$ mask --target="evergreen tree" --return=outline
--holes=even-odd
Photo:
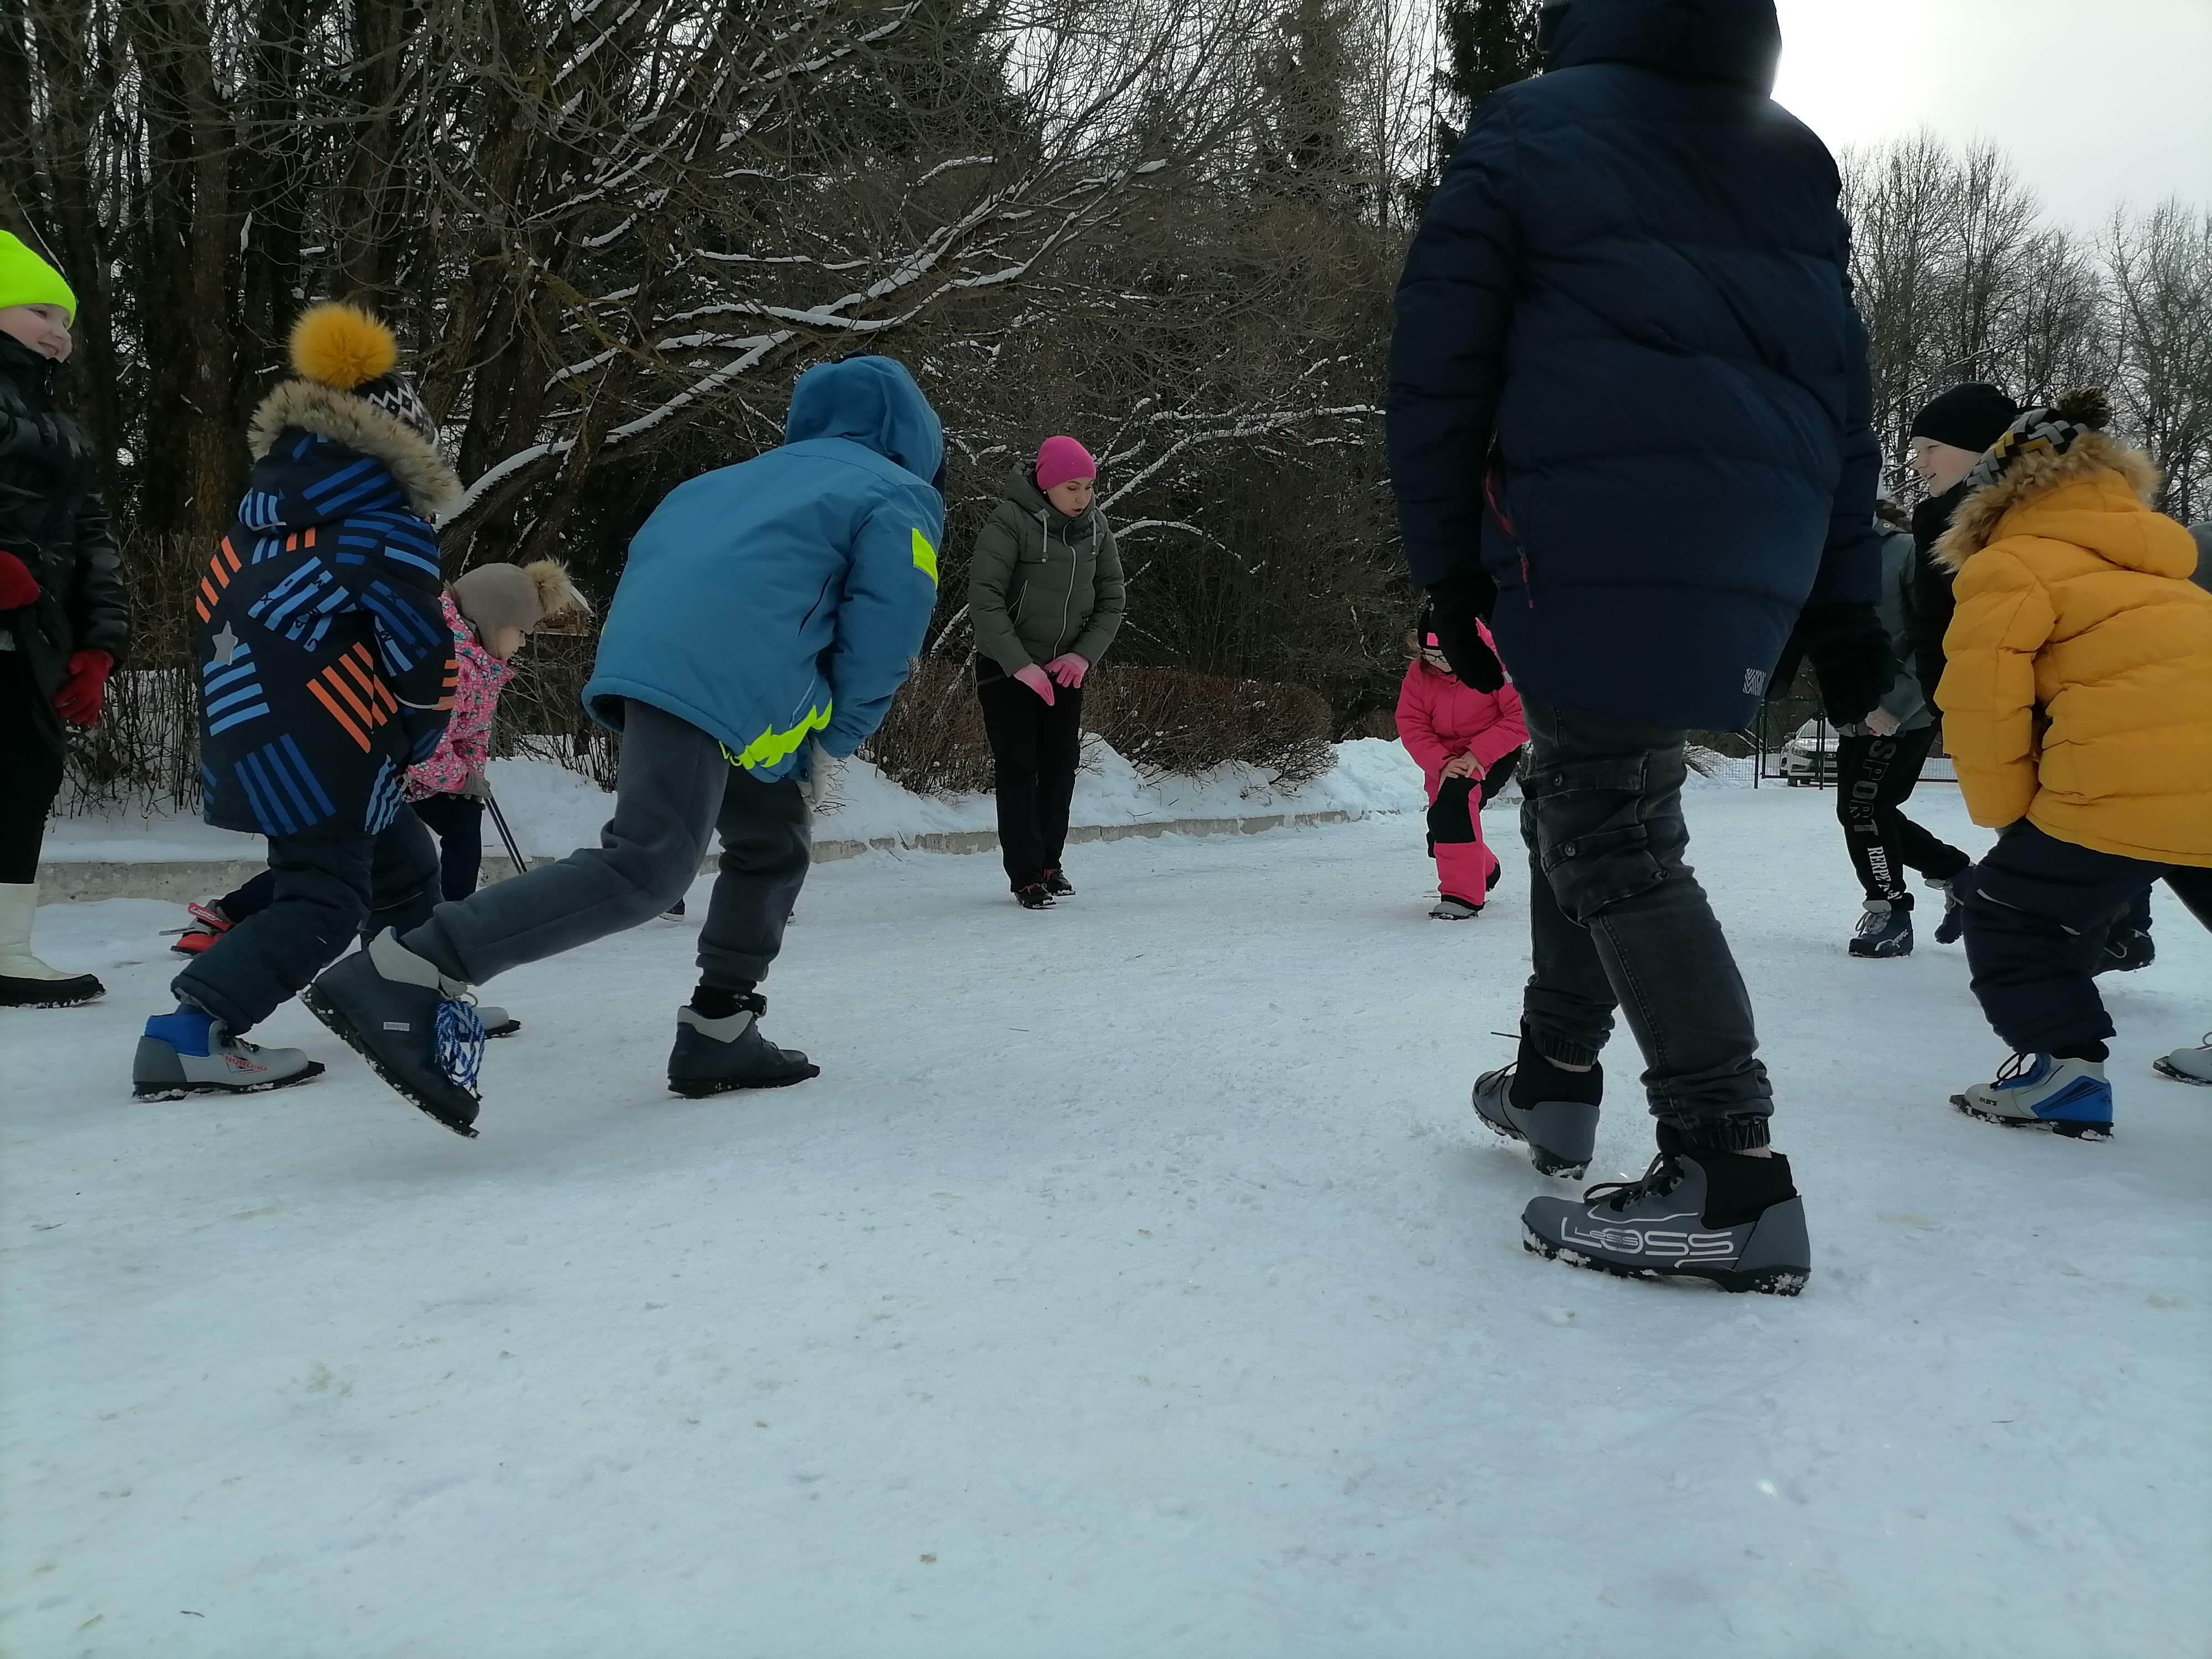
[[[1276,40],[1259,56],[1256,78],[1267,101],[1255,127],[1258,186],[1266,194],[1308,201],[1339,210],[1351,210],[1363,173],[1350,134],[1350,102],[1355,70],[1348,9],[1340,0],[1292,0],[1276,21]]]
[[[1438,119],[1434,134],[1435,158],[1432,174],[1421,188],[1422,205],[1481,104],[1496,90],[1536,74],[1541,67],[1537,44],[1541,0],[1442,0],[1438,19],[1448,64],[1435,77],[1440,100],[1454,118]]]

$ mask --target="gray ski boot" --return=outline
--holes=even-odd
[[[2180,1082],[2203,1086],[2212,1086],[2212,1032],[2207,1032],[2202,1045],[2178,1048],[2153,1063],[2153,1068],[2160,1075]]]
[[[1577,1200],[1540,1197],[1530,1201],[1523,1213],[1523,1247],[1548,1259],[1625,1277],[1704,1279],[1730,1292],[1757,1291],[1795,1297],[1809,1278],[1809,1248],[1803,1210],[1785,1158],[1681,1150],[1660,1152],[1640,1181],[1594,1185]]]
[[[1498,1135],[1527,1144],[1532,1164],[1541,1174],[1574,1179],[1584,1174],[1594,1149],[1603,1084],[1601,1066],[1595,1065],[1586,1073],[1569,1073],[1553,1065],[1537,1051],[1523,1031],[1519,1055],[1515,1063],[1480,1075],[1472,1091],[1472,1103],[1479,1119]]]
[[[319,976],[301,995],[306,1007],[363,1057],[383,1081],[442,1126],[471,1139],[481,1099],[475,1088],[485,1036],[467,985],[444,978],[434,964],[403,947],[394,930],[386,929],[363,951],[349,955]]]
[[[678,1012],[678,1030],[668,1064],[668,1086],[676,1095],[696,1098],[744,1089],[784,1087],[818,1076],[820,1069],[801,1052],[781,1049],[760,1035],[757,1021],[767,1011],[766,1000],[755,992],[739,997],[737,1012],[725,1018],[709,1018],[687,1005]]]
[[[304,1084],[324,1073],[325,1067],[295,1048],[266,1048],[230,1035],[217,1017],[194,1006],[181,1006],[170,1014],[149,1018],[137,1046],[133,1069],[133,1096],[141,1100],[176,1100],[198,1093],[253,1093]]]

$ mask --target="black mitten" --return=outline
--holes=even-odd
[[[1900,670],[1874,605],[1838,603],[1808,607],[1802,614],[1796,634],[1819,679],[1828,718],[1837,725],[1862,723],[1893,687]]]
[[[1468,687],[1484,692],[1498,691],[1506,683],[1503,666],[1476,625],[1486,620],[1498,594],[1494,582],[1480,568],[1459,573],[1430,587],[1429,624],[1455,676]]]

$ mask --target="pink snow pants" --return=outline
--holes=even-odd
[[[1480,804],[1480,787],[1478,784],[1468,813],[1477,838],[1470,842],[1436,842],[1434,851],[1440,892],[1455,896],[1478,907],[1486,902],[1490,876],[1499,862],[1484,842]],[[1439,791],[1438,784],[1431,781],[1426,791],[1432,805]]]

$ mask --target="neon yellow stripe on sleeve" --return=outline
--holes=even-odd
[[[917,526],[912,532],[913,561],[915,567],[927,575],[934,586],[939,581],[938,558],[936,550]]]

